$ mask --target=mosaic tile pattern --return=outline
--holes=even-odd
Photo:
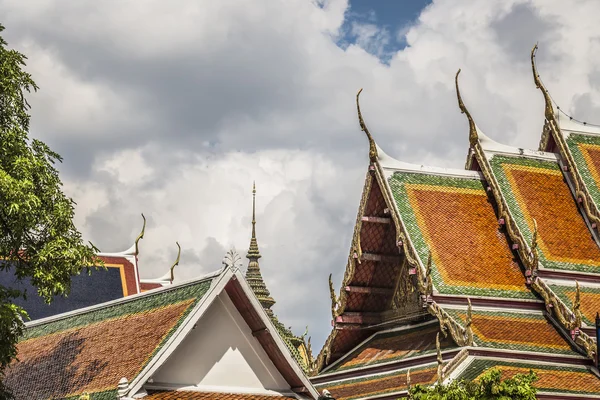
[[[589,135],[575,134],[571,133],[566,140],[569,149],[574,159],[581,176],[596,205],[600,206],[600,137]]]
[[[439,331],[439,324],[435,323],[421,327],[405,330],[378,334],[349,355],[344,361],[328,372],[340,371],[379,364],[432,353],[436,353],[436,336]],[[442,349],[455,348],[456,346],[448,335],[447,339],[440,335],[440,344]]]
[[[581,304],[580,309],[583,318],[583,322],[589,326],[595,326],[595,317],[597,312],[600,312],[600,289],[580,286],[580,296]],[[573,301],[575,297],[575,286],[570,286],[548,285],[552,290],[568,307],[572,307]]]
[[[515,363],[492,360],[478,359],[472,362],[466,369],[460,377],[471,380],[477,378],[483,374],[487,368],[498,367],[502,372],[502,378],[505,379],[513,376],[519,373],[528,373],[531,368],[537,375],[539,379],[533,384],[539,392],[550,392],[586,394],[598,394],[600,391],[600,380],[588,370],[584,368],[520,363]]]
[[[513,350],[541,352],[559,354],[578,355],[543,315],[532,313],[528,314],[505,312],[497,312],[473,310],[472,315],[472,328],[475,342],[480,346]],[[464,321],[466,320],[466,314],[463,310],[445,309],[452,317]]]
[[[554,269],[571,270],[600,273],[600,249],[592,238],[591,234],[582,217],[559,168],[555,162],[523,158],[496,156],[491,159],[492,170],[498,181],[503,195],[519,228],[528,241],[532,239],[533,219],[537,221],[540,260],[544,267]]]
[[[153,400],[266,400],[289,399],[295,399],[295,397],[261,395],[243,394],[208,392],[184,391],[150,391],[148,396],[144,399]]]
[[[316,385],[317,390],[320,392],[324,389],[328,389],[333,397],[337,400],[350,400],[362,397],[386,394],[406,390],[407,386],[406,375],[407,369],[403,369],[392,373],[381,375],[371,376],[367,378],[360,378],[326,384]],[[430,384],[435,381],[437,372],[437,364],[430,364],[425,366],[410,369],[411,385],[418,384]]]
[[[110,392],[114,390],[122,376],[132,381],[166,341],[210,287],[211,279],[156,293],[33,327],[26,330],[24,339],[17,346],[19,360],[12,363],[7,370],[5,382],[13,391],[17,399],[24,398],[30,399],[65,398],[83,393]]]
[[[521,270],[511,251],[504,233],[500,231],[494,210],[489,200],[482,181],[469,179],[396,172],[388,180],[400,213],[412,241],[423,264],[427,263],[428,253],[431,249],[433,262],[432,275],[435,288],[441,293],[451,294],[532,299],[536,298],[527,287]]]

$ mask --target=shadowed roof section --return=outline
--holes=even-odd
[[[490,160],[492,170],[499,184],[502,194],[506,199],[511,213],[523,235],[530,241],[533,233],[533,220],[536,220],[538,228],[538,241],[540,261],[544,268],[561,270],[600,273],[600,250],[584,220],[556,162],[522,157],[510,157],[495,155]]]
[[[65,398],[85,393],[99,393],[116,388],[120,379],[124,377],[131,381],[138,375],[151,358],[165,343],[193,308],[207,294],[215,275],[193,282],[94,308],[30,326],[26,329],[23,339],[17,344],[18,360],[12,362],[6,372],[5,384],[12,390],[17,399]]]
[[[349,400],[372,396],[391,394],[407,390],[407,379],[406,375],[408,368],[384,374],[374,375],[324,384],[316,386],[319,391],[327,389],[336,400]],[[410,373],[411,384],[431,384],[436,380],[437,364],[430,364],[421,367],[411,368]]]
[[[411,357],[436,353],[436,335],[440,332],[439,325],[436,320],[436,322],[412,328],[379,332],[369,339],[357,349],[350,353],[336,365],[326,371],[327,373],[340,371],[369,366],[406,359]],[[457,348],[449,336],[445,337],[441,335],[440,345],[442,350],[450,348]]]
[[[519,265],[511,251],[505,235],[499,228],[494,209],[488,198],[484,185],[481,180],[457,177],[430,175],[396,171],[388,178],[389,184],[400,214],[407,228],[411,240],[423,265],[427,264],[430,250],[432,255],[432,276],[434,286],[440,293],[477,296],[535,299],[534,295],[527,288]]]

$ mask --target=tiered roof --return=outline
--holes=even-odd
[[[566,134],[547,107],[543,145],[554,152],[524,150],[496,143],[480,131],[460,97],[457,72],[456,84],[459,106],[469,122],[470,148],[465,171],[411,165],[392,159],[375,144],[358,108],[359,124],[369,140],[370,164],[360,205],[348,263],[339,298],[332,289],[333,329],[317,359],[313,381],[319,389],[328,389],[338,399],[396,398],[406,394],[406,382],[399,378],[410,369],[411,383],[434,383],[436,379],[475,378],[488,366],[498,366],[505,377],[534,368],[539,378],[536,385],[541,398],[567,394],[586,399],[591,393],[600,396],[600,378],[595,366],[596,348],[592,326],[600,301],[600,254],[593,192],[598,188],[593,172],[581,179],[580,170],[594,171],[595,156],[600,167],[600,148],[588,147],[600,134],[600,128],[583,139],[571,133]],[[549,97],[538,78],[532,56],[534,76],[548,102]],[[575,149],[586,153],[578,158],[562,152]],[[443,338],[436,354],[436,336]],[[585,142],[585,150],[575,147]]]

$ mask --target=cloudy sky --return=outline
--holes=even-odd
[[[41,89],[29,98],[32,105],[32,135],[43,140],[64,157],[61,172],[66,191],[78,203],[76,222],[83,234],[104,252],[128,249],[141,227],[140,211],[148,217],[147,235],[141,243],[141,273],[144,278],[161,276],[175,259],[177,239],[183,248],[177,279],[189,278],[220,268],[223,255],[233,245],[245,256],[250,234],[252,180],[257,183],[257,228],[263,272],[281,320],[300,334],[308,323],[315,351],[319,350],[331,327],[327,275],[332,272],[337,286],[341,282],[368,160],[368,145],[358,126],[353,99],[361,86],[363,113],[376,140],[391,155],[406,162],[462,168],[467,150],[468,124],[457,108],[452,78],[460,66],[463,98],[482,130],[498,141],[522,147],[537,147],[543,121],[543,99],[532,83],[528,51],[539,41],[538,65],[543,79],[560,106],[580,119],[600,123],[600,3],[594,0],[501,0],[384,1],[380,0],[189,0],[104,1],[0,0],[0,16],[9,44],[29,56],[28,67]]]

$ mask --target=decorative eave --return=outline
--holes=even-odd
[[[538,270],[541,266],[538,255],[537,242],[537,226],[534,221],[534,231],[531,243],[527,243],[525,236],[520,230],[500,189],[499,183],[491,169],[490,159],[493,154],[509,154],[519,156],[527,156],[545,159],[556,160],[556,156],[550,153],[520,149],[516,149],[503,145],[498,146],[493,143],[488,142],[485,147],[481,139],[483,135],[478,131],[479,139],[472,148],[472,155],[478,164],[492,192],[496,202],[498,218],[503,220],[508,234],[512,242],[517,244],[517,252],[526,269],[525,277],[530,287],[543,298],[548,312],[552,313],[564,328],[575,335],[575,342],[582,347],[588,357],[594,359],[596,352],[596,346],[592,338],[585,333],[581,331],[581,319],[578,312],[578,306],[573,310],[566,306],[561,300],[538,275]],[[463,103],[459,100],[459,108],[467,110]],[[456,78],[457,93],[460,100],[458,82]],[[551,110],[546,110],[548,118]],[[532,50],[532,63],[534,54]]]
[[[575,161],[570,149],[567,144],[565,136],[561,129],[577,128],[577,124],[571,121],[560,122],[554,109],[552,100],[547,90],[541,81],[537,69],[535,61],[535,55],[538,47],[536,43],[531,52],[531,59],[532,71],[535,85],[542,92],[545,103],[545,121],[544,128],[540,144],[540,150],[546,150],[549,142],[552,137],[566,168],[566,172],[569,176],[573,186],[575,197],[579,200],[584,211],[597,233],[600,233],[600,212],[585,183]],[[586,132],[597,135],[600,134],[600,129],[586,126]]]

